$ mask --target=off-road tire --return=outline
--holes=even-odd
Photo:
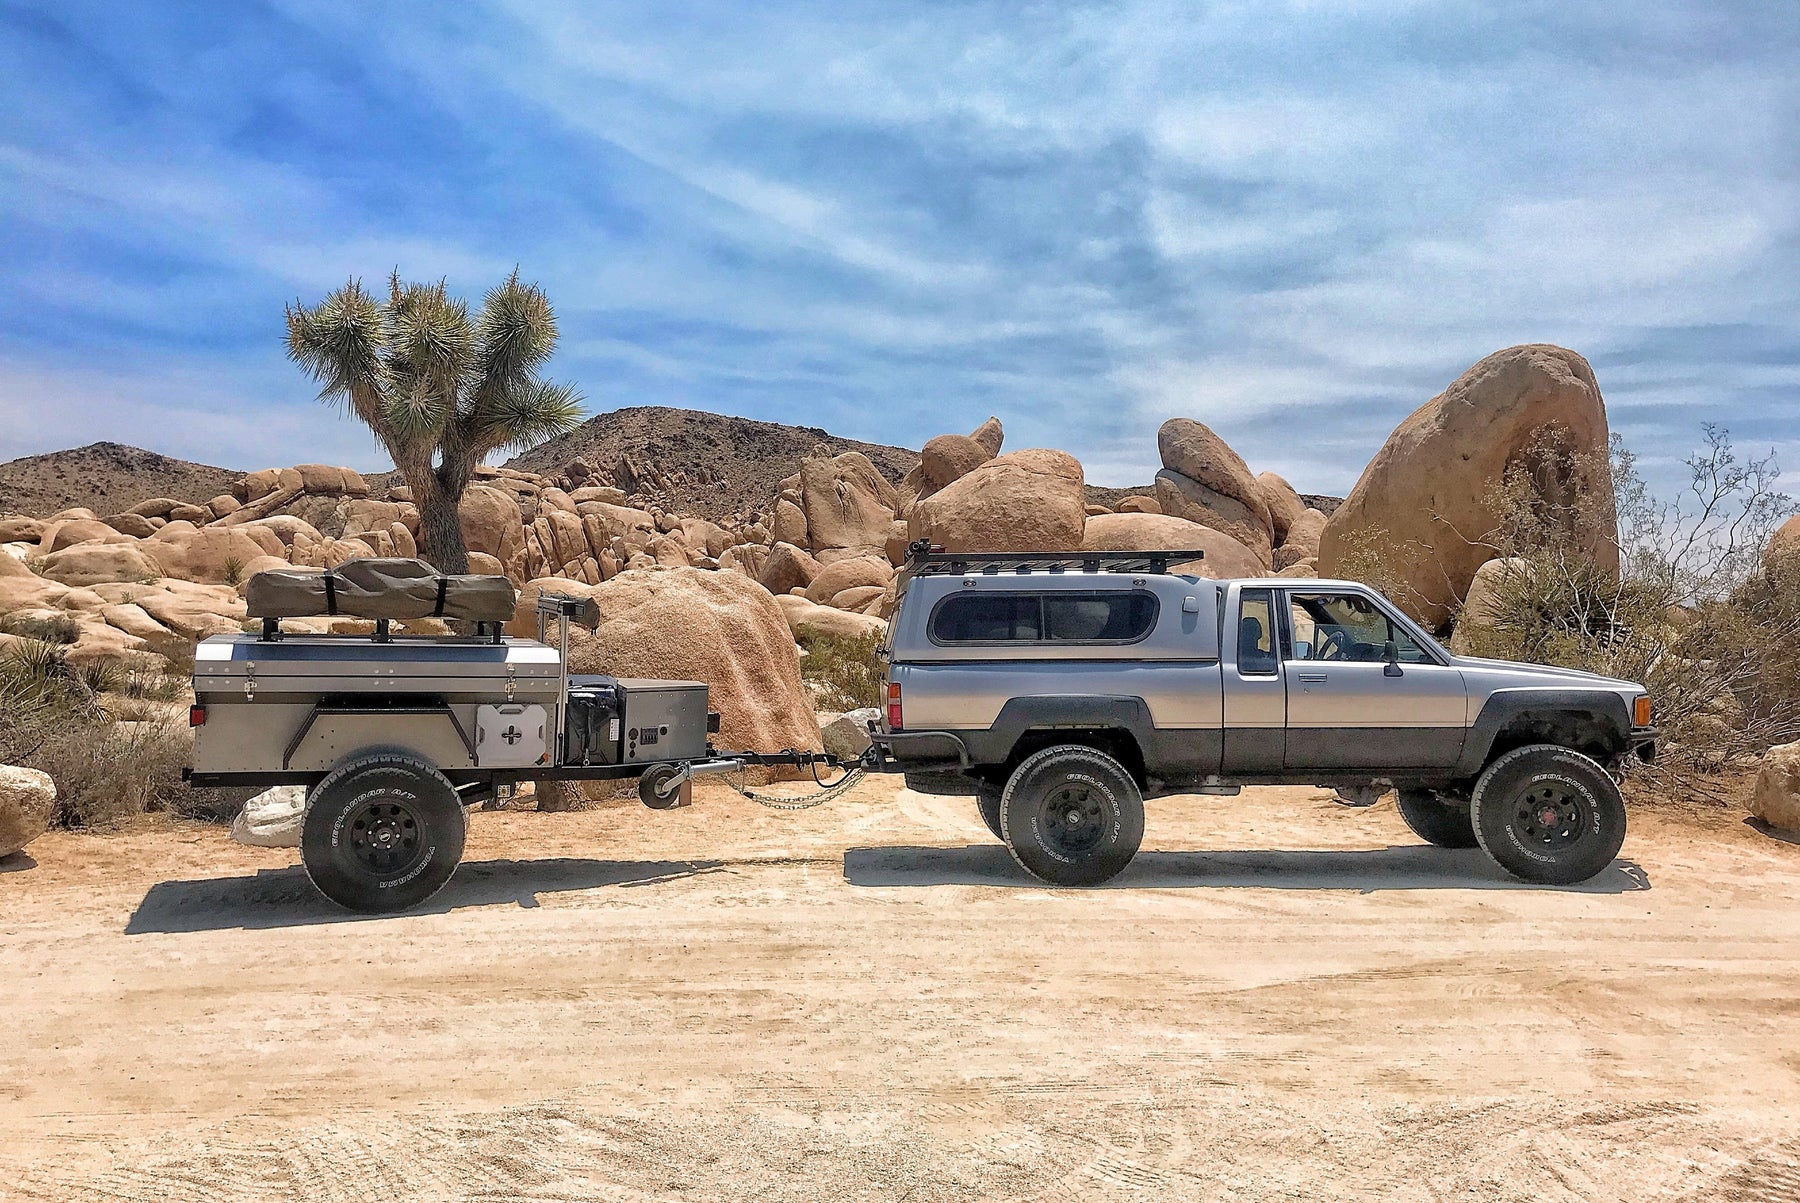
[[[1006,784],[1000,804],[1001,837],[1016,862],[1034,877],[1057,886],[1093,886],[1113,878],[1129,864],[1139,848],[1144,830],[1143,799],[1137,783],[1115,758],[1083,745],[1056,745],[1036,752],[1020,763]]]
[[[1598,762],[1579,752],[1556,745],[1539,744],[1515,749],[1500,756],[1479,776],[1471,796],[1471,819],[1480,847],[1512,875],[1533,883],[1566,885],[1584,881],[1603,871],[1617,857],[1626,833],[1626,812],[1617,784]]]
[[[360,757],[334,770],[310,793],[302,831],[302,860],[309,878],[324,896],[347,909],[367,913],[389,913],[420,905],[438,892],[453,876],[464,850],[467,815],[454,787],[434,766],[404,751],[383,751]]]
[[[983,823],[998,840],[1005,841],[1001,818],[1004,789],[984,786],[976,796],[977,808]]]
[[[1429,844],[1448,849],[1464,849],[1477,847],[1478,843],[1468,804],[1444,800],[1436,791],[1419,789],[1402,789],[1397,791],[1397,808],[1402,819],[1413,833]]]

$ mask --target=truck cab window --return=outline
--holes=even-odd
[[[1241,673],[1253,675],[1274,675],[1278,667],[1274,638],[1274,611],[1271,591],[1266,589],[1245,589],[1241,594],[1238,628],[1238,668]]]
[[[1434,662],[1412,637],[1365,596],[1355,593],[1297,593],[1290,597],[1291,659],[1309,661],[1382,662],[1387,642],[1395,643],[1400,663],[1427,664]]]

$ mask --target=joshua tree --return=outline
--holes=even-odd
[[[476,466],[493,451],[527,447],[570,430],[581,420],[580,397],[572,388],[542,380],[537,373],[553,352],[558,336],[553,310],[539,286],[519,283],[516,272],[485,296],[479,316],[472,319],[465,301],[447,296],[445,284],[403,284],[395,271],[384,303],[353,279],[310,309],[296,303],[286,310],[288,355],[322,383],[321,399],[344,406],[374,432],[403,475],[420,512],[420,553],[442,571],[457,573],[469,569],[457,508]]]

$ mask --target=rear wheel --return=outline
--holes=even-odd
[[[1411,831],[1426,842],[1439,847],[1458,849],[1477,847],[1478,842],[1473,826],[1468,804],[1446,800],[1434,791],[1419,789],[1400,789],[1397,796],[1397,804],[1400,815]]]
[[[977,796],[977,805],[981,819],[997,840],[1005,841],[1001,818],[1001,809],[1004,791],[984,784]]]
[[[1019,765],[1007,783],[1000,805],[1001,837],[1017,862],[1032,875],[1054,885],[1083,886],[1100,884],[1119,874],[1131,861],[1141,843],[1144,827],[1143,797],[1135,781],[1116,759],[1084,745],[1057,745],[1032,754]]]
[[[431,765],[405,752],[381,752],[362,757],[330,773],[310,795],[302,830],[302,858],[307,873],[322,894],[345,908],[370,914],[403,910],[425,902],[448,882],[462,857],[467,817],[453,785]]]
[[[1547,884],[1571,884],[1587,880],[1609,866],[1621,848],[1626,830],[1625,807],[1616,783],[1599,763],[1580,752],[1554,745],[1532,745],[1507,752],[1492,763],[1476,782],[1471,801],[1473,826],[1481,847],[1502,867],[1523,880]]]

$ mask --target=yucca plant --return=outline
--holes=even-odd
[[[444,572],[467,572],[468,564],[457,508],[476,466],[494,451],[525,448],[570,430],[581,421],[581,397],[573,388],[543,380],[539,374],[558,342],[557,324],[549,300],[536,284],[521,284],[516,273],[485,295],[479,315],[472,317],[465,301],[448,295],[445,284],[402,283],[396,271],[390,278],[388,299],[379,301],[354,279],[311,308],[296,304],[287,308],[287,354],[321,383],[321,399],[343,406],[372,430],[405,478],[420,513],[419,547],[422,556]]]

